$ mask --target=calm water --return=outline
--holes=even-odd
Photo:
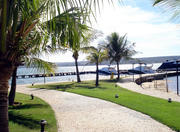
[[[76,75],[71,75],[67,76],[63,76],[51,77],[47,77],[45,78],[46,82],[59,82],[72,81],[76,81]],[[17,84],[25,84],[40,83],[44,83],[44,78],[42,77],[38,78],[31,78],[21,79],[17,79]],[[44,72],[38,71],[34,68],[19,68],[17,72],[18,75],[27,75],[39,73],[43,73]],[[67,66],[69,67],[58,67],[56,71],[56,73],[63,72],[74,72],[76,71],[75,66],[70,66],[72,67]],[[79,66],[79,70],[80,72],[83,71],[95,71],[95,66]],[[84,75],[80,75],[82,81],[83,80],[95,79],[95,74],[86,74]],[[107,78],[107,76],[103,76],[101,74],[100,78],[102,78],[100,79]],[[99,66],[102,67],[104,66]]]
[[[72,81],[76,81],[76,75],[72,75],[70,76],[66,76],[50,77],[46,77],[46,82],[57,82]],[[25,84],[40,83],[44,83],[44,78],[27,78],[25,79],[17,79],[17,84]],[[43,73],[44,72],[38,71],[34,68],[28,68],[20,67],[22,68],[18,68],[17,74],[20,75],[27,75],[39,73]],[[56,71],[56,73],[61,72],[75,72],[75,66],[70,66],[72,67],[67,66],[69,67],[58,67]],[[95,71],[96,69],[96,67],[94,66],[79,66],[79,70],[80,72],[85,71]],[[82,81],[83,80],[95,79],[95,74],[86,74],[84,75],[80,75]],[[124,65],[120,65],[120,69],[127,70],[132,68],[132,65],[130,64],[126,64]],[[106,78],[110,78],[110,76],[100,75],[100,79]],[[157,66],[158,68],[160,64],[153,64],[153,69],[157,69]],[[99,69],[103,67],[107,67],[107,65],[101,65],[100,64]],[[111,66],[116,68],[116,66],[115,65],[111,65]],[[139,66],[138,64],[133,67]]]
[[[177,77],[175,76],[173,77],[168,77],[167,81],[168,79],[168,87],[169,91],[172,91],[177,92]],[[179,78],[178,77],[179,85],[179,94],[180,92],[180,76],[178,76]]]
[[[49,82],[59,82],[72,81],[76,81],[76,75],[69,75],[71,76],[66,76],[50,77],[46,77],[45,79],[46,83]],[[25,84],[40,83],[44,83],[44,78],[40,77],[42,78],[31,78],[21,79],[17,79],[17,84]],[[20,75],[27,75],[39,73],[43,73],[44,72],[38,71],[34,68],[28,68],[20,67],[22,68],[18,68],[17,74]],[[168,80],[168,86],[169,90],[174,91],[178,90],[177,89],[176,77],[169,77]],[[67,67],[58,67],[56,71],[56,73],[61,72],[75,72],[75,66],[69,66]],[[79,66],[79,70],[80,72],[85,71],[95,71],[96,69],[96,67],[94,66]],[[87,80],[94,79],[95,81],[96,75],[94,74],[86,74],[84,75],[80,75],[82,81],[83,80]],[[132,65],[130,64],[122,64],[124,65],[120,65],[120,69],[127,70],[132,68]],[[154,70],[158,68],[161,64],[159,63],[155,63],[157,64],[153,64],[153,68]],[[110,76],[104,75],[100,75],[100,79],[110,78]],[[101,65],[100,64],[99,69],[103,67],[107,67],[107,65]],[[111,66],[116,68],[116,65],[111,65]],[[134,67],[139,66],[137,63]],[[180,82],[180,75],[179,77],[179,82]],[[179,83],[179,87],[180,87],[180,83]]]

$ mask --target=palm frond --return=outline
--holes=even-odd
[[[41,59],[35,57],[29,58],[31,57],[27,57],[25,60],[25,65],[26,63],[27,67],[31,67],[35,68],[40,71],[43,72],[41,71],[45,72],[44,71],[47,73],[55,73],[56,68],[57,68],[55,64],[50,62],[45,61]]]
[[[180,0],[155,0],[153,4],[155,6],[160,6],[164,8],[166,12],[168,12],[172,14],[173,14],[171,19],[174,20],[179,20],[180,16]]]
[[[133,43],[131,44],[127,39],[127,34],[123,35],[124,36],[119,36],[118,33],[115,32],[113,33],[107,37],[107,45],[106,43],[105,48],[107,49],[109,60],[110,58],[110,63],[114,62],[112,61],[119,62],[120,62],[120,60],[124,58],[125,59],[129,59],[134,55],[137,53],[134,49],[135,43]]]

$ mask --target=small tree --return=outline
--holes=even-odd
[[[98,67],[100,63],[106,59],[107,59],[107,51],[106,50],[102,50],[104,49],[100,47],[97,48],[93,47],[91,48],[93,49],[89,50],[89,55],[87,56],[87,60],[91,63],[95,63],[96,65],[96,84],[95,82],[96,88],[99,84],[99,68]]]
[[[115,32],[113,33],[107,37],[107,42],[108,40],[106,47],[108,51],[108,56],[110,60],[110,64],[111,63],[115,61],[117,65],[118,77],[117,76],[118,81],[120,79],[119,64],[122,58],[126,59],[130,59],[135,53],[136,55],[136,51],[134,49],[135,44],[133,43],[131,44],[127,39],[126,34],[123,36],[119,36],[118,33]]]

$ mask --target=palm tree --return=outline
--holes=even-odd
[[[79,71],[78,64],[79,52],[87,52],[85,50],[89,49],[87,48],[89,47],[85,47],[79,48],[81,47],[78,48],[77,46],[77,49],[72,49],[73,54],[72,57],[73,57],[75,61],[76,71],[77,78],[77,82],[81,82]]]
[[[115,61],[117,65],[118,77],[117,76],[118,81],[120,79],[119,64],[121,60],[121,59],[125,58],[123,59],[130,59],[135,53],[136,55],[136,51],[134,49],[134,45],[136,44],[132,43],[132,44],[127,40],[126,35],[126,34],[123,36],[119,36],[118,33],[115,32],[113,33],[107,37],[107,43],[106,47],[108,51],[108,55],[110,60],[110,64],[111,63]]]
[[[33,58],[28,57],[28,60],[27,58],[24,60],[28,61],[27,60],[29,61],[27,62],[25,62],[27,68],[28,67],[33,67],[37,69],[38,71],[42,71],[42,70],[46,72],[47,73],[54,73],[56,67],[55,64],[51,63],[52,62],[47,62],[41,59],[33,57]],[[16,84],[17,68],[20,66],[16,66],[14,69],[12,76],[11,86],[8,99],[9,99],[9,105],[13,105],[14,103],[16,91]],[[22,65],[21,63],[20,65]]]
[[[0,131],[4,132],[8,132],[8,91],[9,86],[8,85],[8,81],[12,74],[14,69],[21,61],[21,57],[29,54],[31,48],[34,47],[38,49],[44,48],[47,44],[48,29],[47,31],[45,26],[41,23],[46,19],[52,19],[58,15],[70,8],[76,7],[80,9],[78,13],[82,18],[84,22],[88,19],[87,14],[92,11],[92,6],[99,5],[99,0],[90,0],[92,1],[87,0],[83,1],[75,0],[67,0],[69,1],[63,0],[2,0],[0,3],[0,62]],[[67,35],[64,35],[68,29],[65,27],[61,27],[61,36],[62,43],[66,41]],[[51,43],[52,47],[56,44],[57,40],[55,35],[51,34],[51,39],[53,43]],[[46,40],[44,43],[39,43],[33,42],[35,37],[39,37],[39,41]],[[68,24],[70,16],[66,15],[66,20],[65,18],[63,23]],[[51,30],[55,30],[56,28],[52,20],[51,26]],[[35,30],[40,32],[38,33],[34,33]]]
[[[81,82],[80,76],[79,73],[78,64],[79,52],[82,52],[89,47],[86,46],[89,44],[91,34],[90,32],[90,28],[86,25],[80,22],[79,20],[75,19],[73,20],[77,22],[73,23],[78,26],[75,26],[75,31],[76,29],[77,34],[72,30],[69,31],[71,35],[69,36],[69,40],[68,45],[69,45],[68,49],[73,53],[72,57],[73,57],[75,61],[76,71],[77,78],[77,82]]]
[[[90,43],[91,34],[87,32],[89,32],[89,29],[88,28],[83,28],[85,29],[80,29],[78,37],[79,36],[78,40],[79,39],[80,39],[79,42],[73,44],[73,43],[72,41],[69,48],[71,52],[72,50],[73,54],[72,57],[73,57],[75,61],[76,71],[77,78],[77,82],[81,82],[80,76],[79,73],[78,64],[79,52],[85,52],[89,49],[91,48],[89,46],[88,48],[89,41]],[[84,26],[86,27],[86,25]]]
[[[87,57],[87,60],[91,63],[95,63],[96,65],[96,84],[95,82],[96,88],[99,84],[99,68],[98,67],[100,63],[106,59],[107,59],[107,51],[105,50],[103,50],[103,48],[99,46],[98,48],[92,47],[91,51],[90,49],[89,52],[90,53]]]
[[[54,25],[56,25],[56,30],[51,31],[51,33],[56,34],[56,39],[60,40],[61,43],[58,45],[54,45],[57,46],[52,48],[60,49],[61,50],[63,48],[72,52],[73,53],[72,57],[73,57],[75,61],[77,80],[77,82],[81,82],[80,76],[79,73],[78,64],[79,52],[86,52],[84,51],[88,49],[87,45],[88,47],[89,42],[93,40],[95,35],[96,35],[94,30],[94,32],[92,32],[91,28],[84,23],[81,18],[77,17],[79,16],[77,12],[79,12],[79,9],[75,8],[74,10],[70,9],[55,17],[54,20]],[[69,18],[68,24],[66,24],[64,23],[62,18],[66,18],[67,14],[72,17]],[[65,27],[69,30],[68,31],[61,33],[62,32],[61,28],[64,27]],[[64,43],[64,40],[62,36],[67,36],[67,39]],[[49,22],[51,21],[49,21],[45,23],[48,25],[50,31],[50,26]],[[63,46],[62,44],[63,42]]]

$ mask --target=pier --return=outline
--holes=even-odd
[[[51,74],[53,73],[47,74],[36,74],[22,75],[17,75],[16,78],[19,79],[33,78],[48,77],[63,76],[77,75],[76,74],[76,72],[59,72],[61,73],[57,73]],[[82,71],[84,72],[79,72],[80,75],[87,74],[96,74],[96,71]],[[120,70],[120,74],[128,74],[128,71],[126,70]]]
[[[63,76],[76,75],[76,72],[59,72],[61,73],[57,73],[51,74],[53,73],[47,74],[36,74],[22,75],[17,75],[16,78],[19,79],[34,78],[44,77],[48,77]],[[85,74],[93,74],[97,73],[94,71],[82,71],[84,72],[79,72],[80,75]]]
[[[180,72],[176,73],[178,72],[174,72],[170,71],[172,72],[169,72],[165,73],[167,72],[160,73],[152,74],[137,78],[135,81],[138,85],[140,85],[145,82],[152,82],[154,80],[161,80],[165,78],[167,75],[167,77],[171,77],[175,76],[180,75]]]

